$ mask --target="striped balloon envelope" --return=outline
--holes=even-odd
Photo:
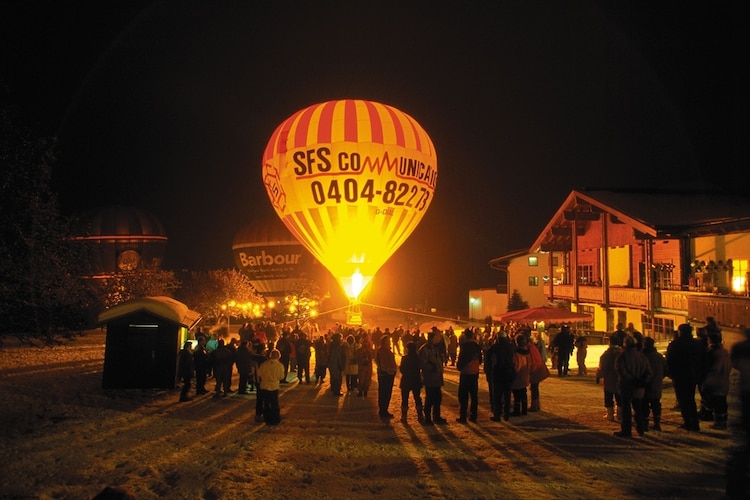
[[[317,104],[298,111],[281,123],[272,134],[263,156],[263,181],[270,199],[278,215],[292,233],[339,281],[348,297],[356,299],[378,270],[404,242],[421,220],[432,202],[437,180],[437,156],[433,143],[423,128],[409,115],[389,105],[363,100],[338,100]]]

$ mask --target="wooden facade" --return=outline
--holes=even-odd
[[[750,325],[750,296],[748,292],[750,251],[750,201],[740,197],[715,193],[676,193],[597,191],[586,192],[572,191],[531,247],[530,252],[549,252],[557,266],[550,265],[545,291],[548,300],[568,300],[573,308],[595,313],[596,330],[612,331],[619,322],[628,321],[645,333],[667,335],[681,322],[703,322],[707,316],[713,316],[723,327],[736,329],[743,325]]]

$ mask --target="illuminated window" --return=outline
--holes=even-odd
[[[748,260],[736,260],[732,262],[732,291],[736,293],[746,293],[748,289]]]
[[[528,265],[533,267],[538,266],[538,257],[534,256],[530,256],[529,258],[528,256]]]
[[[539,280],[538,276],[530,276],[529,279],[529,286],[538,286],[539,284]]]

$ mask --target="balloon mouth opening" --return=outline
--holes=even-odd
[[[347,297],[353,300],[357,300],[361,293],[371,280],[373,276],[365,276],[357,269],[350,277],[339,277],[339,280]]]

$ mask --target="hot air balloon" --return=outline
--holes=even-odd
[[[433,143],[423,128],[409,115],[389,105],[363,100],[348,99],[315,104],[295,113],[280,124],[271,136],[263,156],[263,181],[273,207],[288,229],[338,280],[349,299],[355,301],[379,269],[404,242],[421,220],[432,202],[437,180],[437,158]]]
[[[75,240],[86,242],[90,247],[91,260],[88,264],[90,277],[98,278],[107,277],[119,272],[135,270],[141,268],[151,268],[159,266],[164,258],[168,238],[160,221],[152,214],[144,210],[132,207],[118,206],[109,206],[92,211],[82,216]]]
[[[255,290],[266,298],[279,298],[292,290],[296,282],[301,279],[317,280],[324,270],[310,253],[286,228],[277,218],[250,223],[242,227],[233,240],[232,251],[234,260],[239,270],[248,276]]]

